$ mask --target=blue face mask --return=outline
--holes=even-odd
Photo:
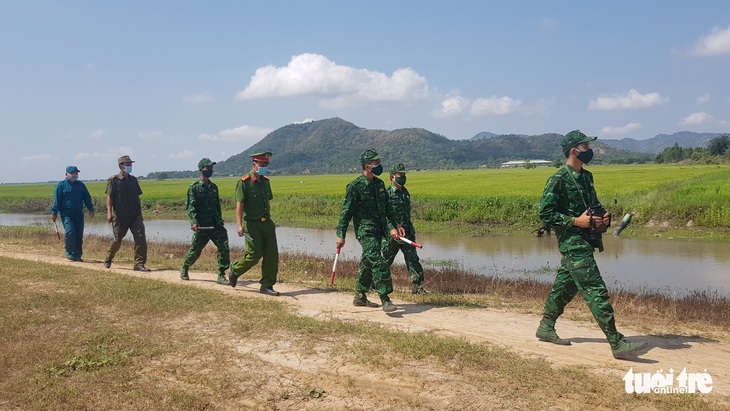
[[[78,174],[70,174],[69,173],[68,178],[71,182],[74,182],[78,180]]]
[[[263,176],[267,174],[268,167],[264,167],[260,166],[259,167],[257,171],[257,174],[261,176]]]
[[[131,166],[124,166],[124,170],[127,174],[131,174],[133,169],[133,167]]]

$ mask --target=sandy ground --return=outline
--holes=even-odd
[[[633,360],[614,360],[604,336],[596,324],[562,319],[558,322],[558,332],[561,337],[572,341],[572,346],[560,346],[538,341],[533,335],[540,320],[538,316],[491,309],[466,309],[439,307],[394,300],[399,309],[388,315],[379,308],[361,308],[352,306],[353,294],[312,289],[296,284],[278,283],[275,288],[282,294],[278,297],[270,297],[258,293],[259,284],[251,278],[240,280],[237,288],[215,284],[213,275],[191,271],[189,285],[213,289],[245,298],[273,298],[290,305],[301,315],[326,319],[332,318],[378,323],[407,332],[423,331],[451,337],[459,337],[475,343],[487,343],[504,347],[528,357],[544,357],[555,364],[587,366],[600,373],[615,377],[620,382],[631,368],[636,373],[674,372],[675,378],[685,367],[688,373],[708,372],[713,378],[712,395],[730,396],[730,343],[726,333],[723,337],[694,335],[646,335],[631,329],[619,321],[619,330],[632,340],[647,342],[647,347]],[[0,247],[0,256],[57,264],[81,266],[89,269],[106,270],[101,261],[72,262],[56,256],[25,254]],[[149,273],[134,272],[128,263],[115,263],[110,270],[117,273],[180,283],[179,272],[170,270],[154,270]],[[272,356],[271,361],[286,361],[286,358]]]

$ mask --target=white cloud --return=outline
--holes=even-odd
[[[506,96],[501,97],[495,96],[488,98],[481,98],[475,99],[471,106],[470,113],[475,116],[495,115],[500,116],[510,114],[516,111],[522,104],[520,100],[516,100]]]
[[[631,122],[626,124],[626,125],[615,127],[608,126],[601,128],[600,132],[604,135],[625,135],[637,130],[642,127],[640,123],[635,123]]]
[[[309,123],[314,121],[316,120],[311,118],[307,118],[302,120],[293,121],[292,124],[302,124]]]
[[[469,99],[464,98],[460,96],[454,96],[452,97],[448,97],[441,102],[441,107],[433,111],[432,114],[436,117],[454,117],[459,115],[468,110],[471,103]]]
[[[708,122],[712,119],[712,116],[705,112],[696,112],[689,115],[682,120],[679,124],[682,125],[697,125]]]
[[[601,96],[596,99],[591,101],[588,106],[588,110],[602,110],[607,111],[625,109],[638,109],[647,108],[663,104],[669,101],[669,99],[662,97],[660,93],[648,93],[643,95],[634,89],[630,89],[626,95],[612,94]]]
[[[143,131],[138,134],[138,138],[144,140],[161,140],[165,136],[164,132],[160,131]]]
[[[244,125],[236,128],[223,130],[215,134],[199,134],[198,139],[202,141],[219,142],[246,142],[250,141],[257,142],[273,130],[270,128],[264,128]]]
[[[690,54],[694,56],[703,56],[726,55],[730,54],[730,27],[722,29],[716,27],[711,29],[710,34],[697,40],[694,46],[690,51]]]
[[[100,129],[95,130],[89,134],[89,138],[94,139],[99,139],[105,136],[106,135],[106,131],[104,129],[98,128]]]
[[[711,97],[709,93],[705,93],[705,94],[697,98],[698,105],[699,104],[705,104],[711,101]]]
[[[45,163],[55,158],[55,157],[52,156],[47,154],[35,154],[37,155],[32,155],[20,157],[20,161],[23,163]]]
[[[211,95],[200,93],[194,94],[183,96],[182,103],[191,104],[204,104],[213,102],[213,98]]]
[[[181,160],[182,159],[189,159],[191,158],[195,155],[196,151],[187,149],[176,153],[171,153],[166,157],[169,159]]]
[[[250,82],[243,91],[237,92],[236,99],[243,100],[276,97],[305,96],[324,97],[322,104],[331,107],[343,107],[365,102],[409,101],[426,97],[430,93],[426,79],[410,68],[399,68],[390,76],[379,72],[339,65],[322,55],[305,53],[293,57],[286,67],[265,66],[257,69]]]

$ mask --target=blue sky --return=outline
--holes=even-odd
[[[218,162],[247,149],[271,131],[292,123],[338,117],[368,129],[424,128],[452,139],[467,139],[480,132],[532,134],[578,130],[607,139],[629,137],[640,139],[681,131],[730,132],[730,2],[724,1],[381,1],[68,1],[0,0],[0,140],[3,144],[1,183],[61,180],[66,164],[79,166],[81,180],[103,179],[117,172],[116,158],[127,153],[136,161],[133,174],[145,175],[151,171],[193,169],[203,156]]]

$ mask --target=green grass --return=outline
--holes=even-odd
[[[474,233],[503,232],[534,229],[541,224],[536,215],[540,197],[547,178],[556,171],[553,167],[530,169],[494,169],[409,172],[407,186],[412,195],[413,215],[417,230],[424,232],[440,232],[458,229]],[[598,196],[617,221],[627,212],[634,213],[632,228],[642,227],[652,221],[666,222],[669,228],[683,228],[687,225],[715,230],[724,235],[730,230],[730,165],[612,165],[588,167],[594,174]],[[275,197],[272,203],[272,216],[278,224],[330,228],[336,225],[347,183],[358,175],[342,175],[272,176],[272,187]],[[141,180],[144,210],[147,215],[168,218],[185,218],[184,209],[186,190],[192,180]],[[53,184],[0,185],[0,210],[7,212],[48,212],[52,201]],[[213,178],[219,187],[225,218],[232,221],[235,208],[234,193],[237,177]],[[99,212],[105,211],[104,182],[89,182],[88,186]]]

